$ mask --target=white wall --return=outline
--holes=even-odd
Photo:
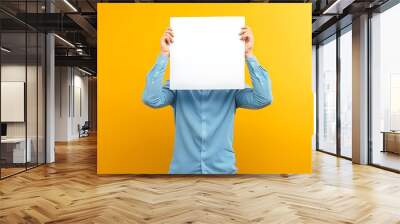
[[[55,121],[56,125],[55,138],[56,141],[67,141],[79,138],[78,124],[83,125],[88,119],[88,77],[82,75],[85,75],[75,68],[69,67],[56,67],[56,76],[55,107]]]
[[[70,75],[70,71],[68,67],[56,67],[55,70],[55,141],[67,141],[69,137],[68,138],[69,127],[68,122],[69,116],[69,95]]]
[[[78,137],[79,133],[77,128],[78,124],[83,125],[85,121],[88,121],[88,77],[86,76],[84,77],[80,75],[81,73],[78,75],[75,74],[74,79],[75,93],[74,91],[75,97],[75,115],[73,120],[72,121],[72,127],[74,127],[72,130],[72,135],[76,137]],[[78,104],[77,100],[80,100],[81,112],[81,114],[78,109],[76,104]],[[77,98],[78,94],[80,94],[80,99]],[[80,93],[76,92],[80,89]]]
[[[75,77],[75,85],[81,88],[81,99],[82,111],[81,116],[77,116],[79,120],[78,121],[78,122],[74,124],[76,128],[79,122],[79,124],[82,125],[87,121],[89,120],[89,108],[88,110],[89,104],[89,94],[88,77],[86,76],[81,76],[84,75],[84,74],[80,72],[78,76],[77,74]],[[79,137],[78,134],[80,133],[76,132],[75,136]]]

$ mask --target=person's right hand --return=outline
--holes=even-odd
[[[164,33],[162,37],[161,38],[161,54],[168,56],[169,56],[169,52],[170,44],[174,43],[173,42],[173,38],[174,36],[171,28],[168,28]]]

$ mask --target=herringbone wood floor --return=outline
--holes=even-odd
[[[91,137],[79,141],[57,145],[57,163],[40,167],[7,179],[0,181],[0,223],[214,223],[359,223],[400,223],[400,175],[371,167],[354,165],[349,161],[320,153],[314,153],[314,173],[310,175],[291,175],[287,177],[276,175],[254,175],[224,176],[188,176],[184,177],[160,176],[134,176],[130,175],[110,176],[96,176],[96,145],[95,138]]]

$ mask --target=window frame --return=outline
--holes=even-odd
[[[341,66],[340,62],[341,58],[340,51],[340,37],[348,32],[352,32],[352,23],[350,23],[333,34],[326,38],[320,41],[316,46],[316,108],[316,151],[322,152],[331,155],[350,160],[353,158],[342,155],[341,151],[341,109],[340,107],[341,103],[341,99],[340,95],[341,91],[340,86],[341,88]],[[334,153],[330,152],[319,147],[320,146],[319,139],[319,129],[320,131],[319,122],[319,113],[320,109],[319,100],[320,93],[319,82],[320,75],[319,72],[319,59],[320,57],[318,51],[321,43],[326,43],[331,41],[336,41],[336,102],[336,152]]]

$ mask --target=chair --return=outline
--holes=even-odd
[[[85,122],[81,127],[78,123],[78,126],[79,138],[84,137],[90,136],[89,135],[89,130],[90,128],[89,121],[85,121]]]

